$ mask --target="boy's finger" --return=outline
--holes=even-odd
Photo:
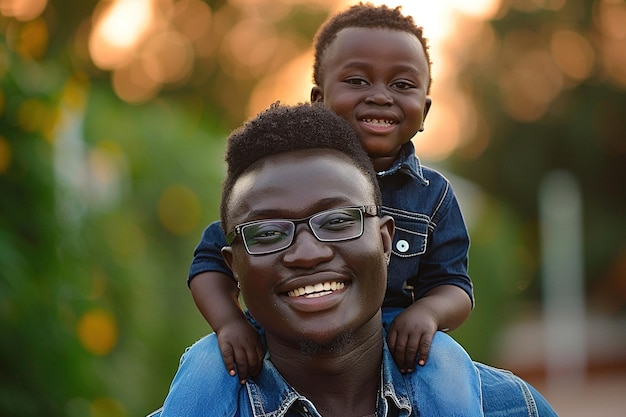
[[[428,357],[432,341],[432,336],[426,335],[425,335],[421,338],[419,346],[419,356],[418,363],[420,366],[424,366],[426,364]]]
[[[406,337],[402,337],[401,335],[397,335],[394,346],[392,350],[392,355],[401,372],[406,372],[411,367],[407,365],[406,357],[406,346],[408,341]]]
[[[418,354],[419,341],[419,337],[417,338],[413,336],[409,338],[405,351],[404,361],[406,362],[407,372],[413,372],[417,358]]]
[[[249,367],[248,358],[245,350],[241,349],[235,352],[235,360],[239,377],[243,385],[249,376]]]
[[[230,376],[236,376],[235,360],[233,351],[231,345],[225,346],[220,346],[220,348],[225,366]]]

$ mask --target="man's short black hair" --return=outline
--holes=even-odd
[[[226,234],[229,230],[227,211],[228,202],[235,182],[245,172],[258,161],[266,157],[286,152],[308,149],[331,149],[344,153],[369,180],[375,193],[375,204],[380,205],[382,200],[376,177],[376,173],[370,159],[363,149],[356,133],[348,122],[320,103],[309,103],[290,106],[276,103],[248,121],[241,127],[232,132],[228,139],[226,154],[227,174],[223,185],[220,211],[222,228]]]
[[[388,29],[411,33],[416,36],[423,48],[427,60],[429,72],[429,80],[427,92],[429,94],[432,81],[432,66],[427,39],[423,36],[423,28],[416,25],[412,17],[403,15],[400,6],[393,8],[384,5],[376,6],[370,3],[359,3],[329,18],[318,30],[315,36],[314,49],[313,81],[315,85],[320,86],[323,75],[321,73],[324,54],[339,32],[346,28],[363,28]]]

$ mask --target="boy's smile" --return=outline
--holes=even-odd
[[[311,94],[312,101],[320,101],[351,123],[359,135],[362,145],[373,161],[377,171],[389,168],[403,144],[409,141],[421,128],[430,106],[430,100],[427,96],[430,78],[427,59],[422,46],[418,39],[411,33],[386,29],[349,27],[340,31],[324,53],[321,69],[322,85],[313,87]]]

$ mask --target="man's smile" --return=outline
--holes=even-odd
[[[320,283],[313,285],[307,285],[303,287],[300,287],[288,292],[288,297],[296,297],[303,296],[306,298],[314,298],[319,297],[330,294],[335,291],[343,289],[345,286],[344,282],[338,281],[330,281],[328,282]]]

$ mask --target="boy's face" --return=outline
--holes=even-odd
[[[422,45],[412,33],[385,29],[361,28],[347,28],[340,31],[324,53],[321,70],[322,74],[321,85],[312,88],[311,101],[320,101],[351,123],[359,135],[362,145],[373,161],[378,170],[388,168],[395,158],[401,146],[412,138],[421,128],[430,106],[430,100],[427,96],[429,77],[428,63]]]
[[[360,328],[373,320],[382,302],[386,285],[386,266],[384,255],[390,251],[393,222],[387,217],[366,217],[363,222],[363,235],[357,239],[335,242],[321,242],[315,238],[306,224],[300,224],[296,227],[293,245],[280,251],[263,255],[248,255],[240,237],[222,251],[224,257],[240,283],[243,297],[249,310],[266,331],[268,342],[280,341],[284,345],[296,345],[303,340],[323,345],[346,333]],[[339,158],[338,153],[326,150],[312,149],[279,154],[268,157],[259,165],[243,175],[237,180],[228,203],[229,217],[234,225],[254,220],[305,218],[321,211],[350,206],[370,205],[374,203],[372,186],[365,177],[345,156]],[[340,288],[311,295],[296,294],[300,288],[324,284],[341,283]]]

